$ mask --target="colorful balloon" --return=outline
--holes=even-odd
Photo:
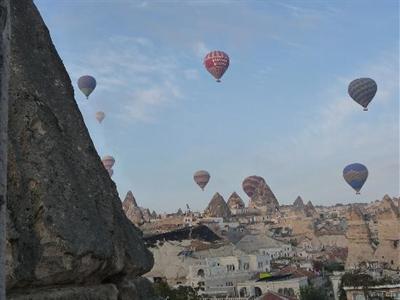
[[[207,171],[203,170],[196,171],[193,177],[195,182],[198,184],[203,191],[205,187],[208,183],[210,179],[210,175]]]
[[[84,75],[78,79],[78,86],[81,91],[86,97],[88,100],[89,95],[92,93],[96,86],[96,82],[95,78],[89,75]]]
[[[262,177],[254,175],[246,178],[244,180],[242,184],[242,187],[245,193],[251,198],[252,198],[254,194],[256,189],[260,183],[265,183],[265,181]]]
[[[115,159],[111,156],[105,156],[102,158],[102,162],[105,168],[108,169],[112,168],[115,162]]]
[[[359,78],[354,80],[349,84],[348,89],[348,93],[352,99],[363,107],[364,107],[363,111],[367,111],[368,109],[367,107],[374,97],[377,91],[377,85],[375,81],[373,79],[369,78]]]
[[[105,113],[101,111],[97,111],[99,112],[96,112],[96,118],[99,123],[103,123],[101,122],[103,121],[105,117]]]
[[[368,169],[363,165],[359,163],[354,163],[345,167],[343,171],[343,176],[345,180],[356,192],[356,194],[360,194],[360,191],[362,187],[366,181],[368,177]]]
[[[228,68],[229,66],[229,61],[230,63],[229,57],[225,52],[221,51],[212,51],[205,56],[204,60],[204,64],[208,72],[215,78],[217,82],[220,82],[220,79]]]

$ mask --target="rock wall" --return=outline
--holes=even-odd
[[[11,1],[10,103],[9,108],[8,172],[7,285],[8,299],[126,299],[151,299],[139,295],[126,297],[129,288],[133,293],[136,278],[150,270],[153,263],[152,255],[143,244],[140,231],[125,217],[115,186],[105,170],[95,149],[74,98],[74,93],[70,79],[53,45],[46,27],[38,11],[31,0]]]
[[[10,0],[0,0],[0,299],[5,299],[5,282],[6,272],[4,267],[5,265],[5,256],[1,254],[5,253],[6,243],[5,239],[6,233],[6,216],[7,212],[6,203],[6,192],[7,180],[6,176],[7,164],[7,133],[8,111],[8,88],[9,66],[9,53],[10,23],[9,12]]]

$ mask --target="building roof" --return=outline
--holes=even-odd
[[[195,252],[195,257],[208,258],[222,257],[231,256],[243,255],[244,253],[236,248],[234,245],[229,243],[229,244],[222,245],[218,247],[210,247],[207,249],[203,249]]]
[[[286,244],[280,241],[266,235],[245,235],[236,245],[236,247],[246,253],[253,253],[258,252],[259,249],[280,248],[279,247],[289,246]]]

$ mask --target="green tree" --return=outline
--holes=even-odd
[[[187,286],[180,286],[177,288],[172,288],[165,282],[161,282],[159,283],[155,283],[154,286],[157,295],[161,297],[166,298],[170,300],[199,300],[200,298],[198,295],[197,291],[191,287]]]
[[[309,286],[302,287],[300,290],[300,300],[325,300],[329,298],[327,296],[323,289],[317,289],[312,285],[307,285]]]

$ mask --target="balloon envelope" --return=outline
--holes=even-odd
[[[202,190],[204,190],[205,187],[208,183],[210,178],[210,174],[207,171],[203,170],[198,170],[200,171],[195,172],[193,177],[195,182],[199,185]]]
[[[206,55],[204,59],[204,63],[205,67],[210,74],[219,82],[221,77],[222,77],[226,70],[228,69],[230,60],[228,55],[224,52],[222,51],[212,51]]]
[[[82,93],[88,98],[91,93],[92,93],[96,86],[96,82],[95,78],[89,75],[83,75],[85,76],[81,76],[78,80],[78,86]]]
[[[242,187],[245,193],[251,198],[253,196],[256,189],[260,183],[265,183],[265,181],[262,177],[254,175],[246,178],[244,180],[242,184]]]
[[[105,156],[102,158],[102,162],[105,168],[108,169],[112,168],[115,162],[115,159],[111,156]]]
[[[105,113],[101,111],[97,112],[96,113],[96,118],[99,123],[100,123],[104,120],[105,116]]]
[[[352,99],[363,107],[364,107],[364,110],[367,110],[367,107],[374,97],[377,91],[377,85],[375,81],[373,79],[369,78],[359,78],[354,80],[349,84],[348,89],[348,93]]]
[[[368,176],[368,169],[362,164],[358,163],[354,163],[345,167],[343,171],[343,176],[346,182],[355,190],[358,195],[360,193],[359,192],[366,181]]]

